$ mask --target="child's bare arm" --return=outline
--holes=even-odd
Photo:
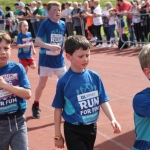
[[[37,37],[36,36],[35,43],[36,44],[41,47],[49,50],[54,51],[59,54],[61,50],[61,47],[58,45],[53,45],[48,43],[44,43],[41,38]]]
[[[34,56],[36,53],[33,42],[32,43],[31,48],[32,46],[32,52]]]
[[[104,102],[106,103],[102,103],[101,106],[104,112],[111,122],[112,125],[114,129],[114,133],[120,133],[121,131],[121,127],[119,123],[117,122],[113,113],[111,107],[108,102]]]
[[[55,136],[59,138],[60,139],[57,139],[53,142],[55,142],[55,146],[58,148],[64,148],[64,138],[62,137],[61,130],[61,119],[62,109],[58,108],[55,108],[54,114],[54,118],[55,130]]]
[[[25,48],[30,46],[30,44],[28,43],[24,44],[18,44],[17,47],[20,48]]]
[[[22,87],[14,86],[7,83],[3,78],[3,77],[0,76],[0,88],[1,88],[17,96],[21,98],[29,99],[31,96],[31,90],[30,89],[26,89]]]

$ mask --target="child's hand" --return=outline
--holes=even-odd
[[[51,45],[49,49],[49,50],[53,51],[57,54],[59,55],[61,50],[61,47],[58,45]]]
[[[114,133],[120,133],[121,131],[121,127],[119,123],[115,120],[113,120],[112,122],[111,120],[111,125],[112,125],[114,129]]]
[[[2,76],[0,76],[0,88],[4,88],[7,84],[8,83],[4,80]]]
[[[64,148],[64,139],[63,137],[59,140],[55,140],[54,143],[55,141],[55,146],[58,148]]]

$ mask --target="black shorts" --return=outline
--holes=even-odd
[[[93,150],[96,137],[97,130],[97,126],[96,123],[95,123],[88,125],[74,125],[67,122],[64,122],[64,132],[67,148],[67,150]]]

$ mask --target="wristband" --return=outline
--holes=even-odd
[[[54,135],[54,139],[56,140],[60,140],[62,137],[63,136],[58,136]]]

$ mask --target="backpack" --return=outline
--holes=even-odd
[[[118,46],[120,50],[121,47],[122,49],[129,48],[129,46],[128,43],[126,43],[124,44],[124,42],[123,41],[128,41],[128,37],[127,37],[127,34],[124,33],[124,34],[122,34],[122,38],[119,38]],[[124,46],[123,45],[124,45]],[[123,47],[122,46],[123,46]]]

